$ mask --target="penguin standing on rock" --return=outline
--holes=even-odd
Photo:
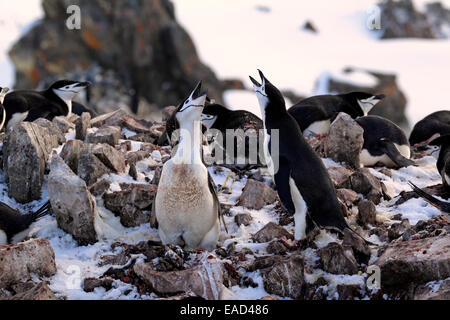
[[[4,203],[0,203],[0,246],[5,246],[11,243],[18,243],[24,240],[28,236],[30,227],[33,223],[49,214],[52,209],[49,201],[44,206],[37,211],[33,213],[25,215],[22,214],[16,210],[11,208]]]
[[[390,167],[406,167],[414,165],[414,161],[410,160],[411,154],[410,146],[407,138],[403,130],[398,126],[392,122],[384,118],[377,116],[367,116],[356,119],[356,122],[364,129],[364,146],[360,157],[361,165],[367,167],[375,166],[377,164],[381,164]]]
[[[5,124],[6,120],[6,111],[3,105],[5,95],[6,95],[9,90],[9,88],[4,88],[0,87],[0,131],[2,130]]]
[[[202,154],[202,135],[200,118],[206,101],[206,93],[201,92],[202,88],[200,83],[185,102],[177,109],[175,117],[180,126],[180,137],[178,146],[172,158],[164,165],[153,208],[153,213],[159,225],[159,234],[163,243],[183,246],[193,249],[205,249],[211,251],[215,249],[219,238],[220,226],[220,206],[213,181],[203,161]]]
[[[339,113],[343,112],[349,114],[354,120],[358,117],[367,116],[372,109],[381,101],[385,98],[385,95],[374,95],[369,93],[359,92],[352,92],[352,93],[337,95],[327,95],[312,97],[301,101],[289,109],[290,116],[293,116],[298,123],[302,131],[305,136],[313,135],[328,134],[330,129],[331,124]]]
[[[261,109],[265,126],[265,149],[266,161],[270,162],[269,169],[273,175],[281,201],[288,211],[295,214],[295,240],[304,240],[308,233],[313,230],[315,226],[342,231],[349,228],[347,223],[343,216],[333,184],[322,161],[311,148],[304,138],[298,124],[286,109],[285,101],[280,91],[268,81],[261,71],[259,71],[262,83],[260,83],[251,77]],[[273,136],[279,134],[279,154],[273,154],[271,150],[274,143]],[[278,171],[273,164],[279,162],[279,167]]]
[[[45,118],[52,121],[55,116],[70,116],[72,113],[72,101],[75,96],[89,86],[90,82],[82,82],[67,80],[62,80],[56,82],[43,92],[29,90],[15,91],[6,95],[3,104],[6,111],[6,125],[8,129],[15,124],[23,121],[32,122],[40,118]]]

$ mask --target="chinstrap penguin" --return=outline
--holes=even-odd
[[[44,91],[23,90],[11,92],[5,96],[4,105],[7,114],[6,121],[6,126],[9,128],[15,124],[24,121],[31,122],[43,117],[50,120],[57,116],[70,116],[72,113],[72,99],[83,90],[90,86],[90,82],[82,82],[67,80],[62,80],[56,82]]]
[[[206,100],[206,93],[201,92],[202,87],[200,82],[196,88],[185,102],[179,106],[175,115],[180,128],[180,136],[179,143],[172,158],[164,165],[153,209],[159,228],[160,237],[163,243],[184,246],[191,249],[203,249],[211,251],[215,249],[219,238],[220,230],[220,205],[218,200],[214,183],[203,161],[202,150],[202,135],[200,119]]]
[[[357,118],[356,121],[364,130],[364,145],[360,157],[361,165],[365,167],[371,167],[380,164],[389,167],[406,167],[414,165],[414,161],[410,160],[411,154],[411,149],[407,138],[403,130],[398,126],[389,120],[378,116],[368,116]]]
[[[228,163],[226,164],[249,165],[256,165],[262,163],[259,158],[259,153],[257,148],[255,149],[256,153],[252,158],[250,155],[250,147],[251,139],[248,135],[244,137],[245,141],[236,136],[233,140],[234,142],[233,154],[227,154],[227,134],[231,131],[235,133],[239,130],[243,133],[251,135],[255,138],[253,141],[258,147],[259,136],[264,127],[262,120],[252,113],[240,110],[236,111],[232,111],[221,105],[217,104],[209,104],[204,109],[201,118],[203,126],[210,132],[213,133],[216,129],[222,136],[222,141],[216,141],[220,146],[213,144],[217,147],[222,148],[224,155],[224,159],[216,159],[216,161],[220,161],[225,163],[225,156],[228,156],[233,163]],[[238,157],[241,153],[245,157],[241,159]],[[243,152],[242,148],[245,148],[245,153]]]
[[[439,173],[441,176],[444,187],[450,190],[450,135],[446,135],[436,138],[430,143],[435,146],[440,147],[439,157],[436,165]]]
[[[262,112],[265,128],[265,153],[268,163],[272,159],[269,169],[273,175],[280,199],[286,209],[295,215],[295,240],[304,240],[308,233],[313,230],[315,226],[342,231],[349,227],[342,213],[333,184],[322,161],[311,148],[304,138],[296,120],[290,115],[286,109],[285,101],[280,91],[267,80],[261,71],[259,71],[262,83],[260,83],[251,77]],[[279,154],[271,154],[273,134],[275,134],[278,129],[279,139]],[[274,164],[278,160],[274,157],[278,157],[279,168],[277,173]]]
[[[374,107],[385,98],[385,95],[374,95],[369,93],[359,92],[353,92],[348,94],[315,96],[301,101],[289,109],[290,115],[294,117],[298,123],[304,135],[308,136],[313,135],[328,134],[331,124],[339,113],[343,112],[349,114],[354,120],[358,117],[367,116],[372,109]]]
[[[37,211],[33,213],[24,215],[16,210],[11,208],[4,203],[0,203],[0,246],[4,246],[13,243],[18,243],[24,240],[28,236],[30,227],[33,223],[47,215],[52,211],[51,207],[50,202],[48,202]]]
[[[5,124],[6,120],[6,111],[3,105],[4,98],[7,93],[9,90],[9,88],[4,88],[0,87],[0,131],[2,130]]]
[[[438,111],[426,117],[415,125],[413,130],[411,133],[409,141],[411,146],[425,146],[429,145],[432,140],[440,135],[442,136],[450,134],[450,111]]]

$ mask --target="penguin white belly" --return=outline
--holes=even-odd
[[[363,149],[360,155],[360,160],[362,168],[363,167],[370,167],[376,165],[377,163],[381,163],[389,167],[394,167],[396,166],[394,162],[385,154],[384,154],[380,156],[375,156],[371,155],[369,151],[367,149]],[[410,146],[406,145],[400,145],[394,144],[397,149],[404,158],[410,159],[411,155],[411,151]]]
[[[201,249],[211,250],[215,249],[219,236],[220,228],[220,224],[218,216],[217,205],[214,198],[209,189],[207,168],[202,165],[196,165],[174,164],[171,159],[165,165],[162,174],[155,202],[156,216],[159,223],[160,235],[161,239],[164,244],[170,244],[185,245],[193,249]]]
[[[8,239],[6,233],[2,230],[0,228],[0,246],[4,246],[8,245]]]
[[[330,130],[331,122],[330,120],[323,120],[325,121],[321,121],[315,122],[309,126],[305,131],[304,129],[304,136],[327,134],[328,134]]]
[[[18,234],[15,235],[12,239],[11,243],[13,244],[17,244],[23,242],[29,235],[31,230],[29,228],[23,231]]]
[[[295,213],[294,217],[295,223],[295,240],[302,240],[306,238],[306,230],[307,226],[306,223],[306,219],[308,208],[306,203],[299,190],[296,185],[295,181],[290,177],[290,187],[291,195],[295,208]]]
[[[24,121],[28,116],[29,112],[27,111],[28,112],[21,113],[17,113],[13,114],[12,118],[10,120],[7,125],[8,129],[15,125],[16,124]]]

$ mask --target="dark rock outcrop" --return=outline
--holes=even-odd
[[[10,52],[10,56],[16,68],[16,88],[34,88],[41,84],[46,85],[61,76],[86,78],[96,82],[90,93],[92,105],[107,105],[114,101],[114,106],[131,105],[131,111],[137,112],[140,97],[157,106],[177,105],[199,80],[203,80],[211,95],[220,101],[222,97],[222,84],[210,69],[201,62],[192,39],[176,20],[174,5],[168,0],[144,1],[122,0],[111,2],[100,0],[87,0],[63,1],[43,0],[44,18],[16,43]],[[79,5],[82,9],[82,23],[81,30],[70,30],[63,25],[68,17],[66,10],[69,5]],[[112,96],[109,100],[102,102],[107,96]],[[124,102],[120,96],[127,96]]]

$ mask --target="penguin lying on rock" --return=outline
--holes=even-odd
[[[343,112],[349,114],[354,120],[358,117],[367,116],[372,109],[374,107],[385,98],[385,95],[374,95],[369,93],[359,92],[353,92],[348,94],[315,96],[301,101],[289,109],[289,114],[295,118],[305,136],[313,135],[328,134],[330,129],[331,124],[339,113]]]
[[[441,136],[450,134],[450,111],[438,111],[426,117],[415,125],[409,139],[411,146],[419,145],[422,146],[426,146],[430,144],[436,136]]]
[[[22,214],[16,210],[11,208],[4,203],[0,203],[0,246],[4,246],[13,243],[18,243],[24,240],[28,236],[30,227],[33,223],[49,214],[52,209],[49,201],[46,204],[37,211],[33,213],[25,215]]]
[[[286,209],[290,212],[295,214],[295,240],[302,240],[306,238],[308,233],[313,230],[315,226],[342,231],[350,229],[343,215],[333,184],[323,163],[306,141],[295,119],[290,115],[286,109],[285,101],[280,91],[268,81],[260,70],[261,84],[251,77],[261,109],[265,127],[265,149],[266,161],[270,162],[269,169],[273,175],[280,199]],[[272,147],[276,142],[274,135],[278,135],[279,150],[278,154],[272,153]],[[279,163],[278,171],[274,164]]]
[[[0,131],[2,130],[6,121],[6,111],[3,105],[4,98],[7,93],[9,90],[9,88],[4,88],[0,87]]]
[[[5,96],[3,104],[6,111],[6,119],[5,123],[8,129],[15,124],[24,121],[31,122],[41,118],[45,118],[52,121],[55,116],[68,116],[72,114],[72,99],[79,93],[91,85],[89,82],[83,82],[67,80],[62,80],[56,82],[44,91],[23,90],[11,92]]]
[[[410,160],[411,154],[411,149],[405,133],[401,128],[389,120],[378,116],[368,116],[357,118],[356,121],[364,130],[364,146],[360,157],[361,165],[367,167],[375,166],[376,164],[380,163],[388,167],[406,167],[414,165],[414,161]]]
[[[175,118],[180,128],[180,137],[178,146],[171,160],[165,163],[162,173],[153,207],[153,214],[159,225],[160,238],[164,244],[172,244],[193,249],[205,249],[211,251],[215,249],[219,238],[220,226],[220,206],[213,181],[203,161],[202,152],[202,135],[200,118],[206,101],[206,93],[201,92],[202,88],[200,83],[189,97],[176,111]]]

